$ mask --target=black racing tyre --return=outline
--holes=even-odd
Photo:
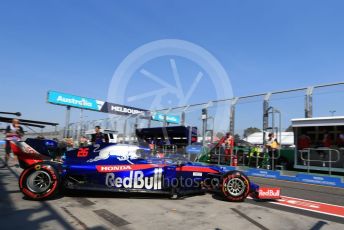
[[[56,169],[51,165],[42,163],[44,164],[37,164],[30,167],[24,170],[21,174],[19,180],[19,186],[22,193],[28,198],[34,200],[43,200],[53,198],[57,194],[59,187],[60,182],[60,178],[58,173]]]
[[[249,194],[250,190],[250,182],[247,176],[246,176],[242,173],[238,171],[232,171],[227,173],[222,176],[221,187],[221,192],[225,199],[226,199],[232,202],[243,202]]]

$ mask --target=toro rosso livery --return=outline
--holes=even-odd
[[[24,142],[11,142],[12,151],[18,156],[19,164],[24,170],[20,176],[19,181],[20,189],[24,195],[33,200],[49,199],[64,189],[124,192],[138,192],[167,194],[175,197],[205,192],[207,191],[221,194],[226,199],[230,201],[243,201],[250,194],[256,198],[276,199],[280,196],[280,189],[262,188],[250,182],[244,174],[238,171],[229,171],[222,167],[189,162],[175,155],[163,158],[159,158],[153,155],[149,148],[118,144],[99,144],[67,151],[59,162],[53,159],[58,148],[56,142],[47,140],[28,139]]]

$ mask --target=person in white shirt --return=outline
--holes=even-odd
[[[5,153],[6,151],[5,159],[5,163],[3,167],[6,167],[10,156],[11,151],[10,142],[11,141],[16,140],[14,141],[19,141],[22,137],[24,134],[23,128],[21,127],[18,119],[13,119],[11,124],[7,126],[5,133],[6,134],[6,138]]]

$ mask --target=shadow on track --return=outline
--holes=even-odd
[[[66,219],[53,209],[50,204],[44,201],[32,203],[32,205],[23,198],[22,194],[18,195],[19,191],[17,186],[15,190],[12,188],[7,188],[12,184],[18,185],[17,184],[19,176],[11,167],[0,168],[0,225],[2,229],[20,229],[35,230],[44,228],[61,227],[59,228],[70,230],[75,229],[75,226],[73,226],[65,220]],[[103,230],[103,227],[96,227],[92,230]],[[59,225],[60,226],[52,226],[53,221]],[[83,225],[79,227],[86,229]],[[3,163],[1,159],[0,163]]]

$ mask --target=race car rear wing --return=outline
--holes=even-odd
[[[41,154],[34,149],[26,143],[23,141],[10,141],[10,145],[13,153],[16,155],[17,155],[19,162],[24,162],[26,166],[29,166],[43,161],[44,160],[48,160],[52,159],[47,156]]]

